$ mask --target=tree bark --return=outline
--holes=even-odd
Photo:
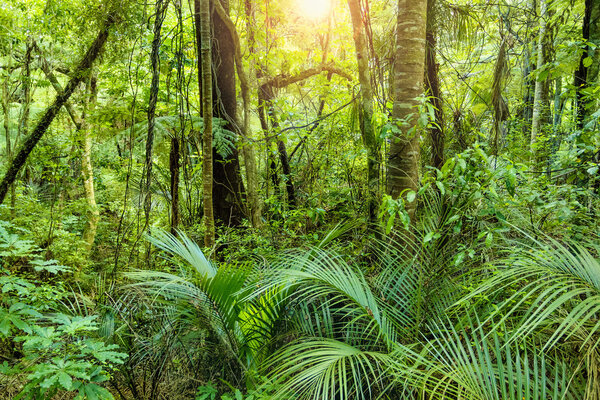
[[[417,97],[423,94],[427,0],[398,0],[398,8],[396,54],[396,60],[394,64],[394,99],[392,115],[401,133],[392,137],[388,159],[387,191],[394,199],[402,196],[406,199],[406,193],[411,190],[417,191],[419,178],[418,167],[420,149],[416,110],[418,104]],[[415,201],[406,203],[406,210],[410,218],[414,221],[416,206]]]
[[[233,39],[235,51],[235,61],[236,69],[240,83],[240,87],[242,95],[243,106],[242,134],[244,141],[242,144],[241,149],[246,170],[247,191],[249,208],[250,220],[255,228],[261,226],[261,211],[262,207],[258,193],[258,176],[254,146],[251,140],[252,133],[250,127],[250,89],[247,76],[244,70],[243,66],[240,41],[238,33],[233,22],[218,0],[215,4],[216,10],[228,29]],[[252,4],[247,0],[245,3],[247,18],[247,28],[249,47],[254,48],[254,31],[253,24],[249,22],[253,19]]]
[[[429,129],[429,133],[432,149],[430,164],[434,167],[440,170],[444,163],[445,134],[444,131],[444,117],[439,78],[439,66],[436,59],[435,50],[437,41],[435,32],[427,32],[427,37],[426,76],[426,87],[430,96],[430,100],[434,108],[435,120]]]
[[[177,230],[180,222],[179,207],[179,203],[180,159],[181,159],[179,138],[175,135],[171,140],[171,145],[169,161],[170,177],[171,209],[171,232],[173,235],[177,235]]]
[[[379,167],[381,160],[378,143],[372,123],[373,113],[373,91],[371,83],[371,76],[369,64],[369,57],[363,19],[363,14],[358,0],[348,0],[349,7],[353,26],[353,32],[358,68],[358,72],[360,87],[360,93],[359,118],[361,134],[367,153],[367,208],[368,222],[373,223],[376,219],[377,208],[378,208]]]
[[[574,75],[574,82],[576,93],[576,99],[577,109],[576,120],[578,129],[583,130],[590,110],[597,101],[593,98],[586,98],[585,90],[589,84],[597,81],[598,75],[600,68],[600,50],[596,47],[600,45],[600,2],[592,0],[585,0],[585,9],[584,18],[582,24],[582,38],[586,42],[583,53],[580,58],[579,66]],[[591,64],[585,64],[591,58]],[[591,43],[596,46],[590,46],[587,42]]]
[[[43,136],[61,108],[69,98],[87,74],[87,72],[100,53],[108,37],[110,29],[115,21],[114,15],[109,15],[98,35],[80,62],[75,69],[71,78],[62,93],[57,95],[52,105],[48,107],[30,135],[25,140],[17,154],[11,162],[7,171],[0,184],[0,205],[4,200],[7,192],[10,186],[15,180],[18,173],[25,163],[29,155]]]
[[[12,57],[9,56],[9,63],[6,77],[3,83],[3,94],[2,98],[3,116],[3,125],[5,133],[6,153],[6,159],[7,165],[11,163],[13,158],[12,139],[10,129],[11,94],[9,89],[10,69],[12,61]],[[10,208],[11,218],[16,217],[14,183],[10,185],[11,196],[10,201]]]
[[[86,225],[83,232],[83,238],[87,252],[91,251],[96,237],[97,228],[100,218],[100,213],[96,201],[95,194],[93,168],[91,158],[91,153],[92,141],[91,134],[85,113],[82,119],[81,133],[82,133],[81,143],[82,155],[82,173],[85,196],[88,208]],[[90,112],[95,107],[97,96],[97,85],[96,78],[92,75],[89,82],[90,91],[88,103]]]
[[[237,101],[235,71],[235,48],[234,39],[223,18],[221,18],[216,6],[212,9],[211,19],[213,28],[215,45],[212,49],[212,54],[215,70],[214,93],[219,95],[213,97],[213,116],[227,121],[224,128],[233,132],[240,132],[237,126]],[[213,150],[213,204],[215,219],[228,226],[240,226],[244,217],[243,206],[243,199],[245,195],[245,191],[241,175],[238,149],[234,148],[230,155],[223,157],[215,150]],[[225,13],[229,14],[229,0],[213,0],[219,2]]]
[[[196,34],[199,39],[198,46],[199,81],[201,97],[202,110],[204,125],[202,142],[203,146],[203,201],[205,232],[204,245],[209,248],[214,245],[215,237],[214,208],[213,210],[213,161],[212,128],[213,106],[212,78],[211,35],[210,31],[211,23],[211,17],[209,4],[209,0],[194,0]]]
[[[147,227],[150,220],[151,204],[152,206],[151,195],[152,173],[152,156],[154,139],[155,121],[156,107],[158,99],[160,80],[160,63],[159,54],[160,50],[162,25],[166,14],[168,3],[163,0],[157,0],[155,6],[155,15],[153,31],[153,37],[151,53],[151,65],[152,77],[147,114],[148,125],[146,145],[145,162],[145,177],[141,193],[144,193],[144,202],[145,224]]]

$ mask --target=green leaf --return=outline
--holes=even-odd
[[[445,195],[445,188],[444,184],[440,181],[436,181],[435,183],[438,188],[440,191],[441,195]]]
[[[492,244],[493,240],[493,233],[491,232],[489,232],[486,237],[485,242],[485,246],[488,248],[490,248]]]
[[[589,57],[584,58],[583,62],[583,66],[586,68],[588,68],[592,65],[593,61],[593,58],[588,56]]]
[[[427,243],[431,241],[434,237],[436,232],[432,231],[426,234],[423,240],[424,243]]]
[[[61,371],[58,375],[58,380],[62,387],[66,390],[71,390],[72,388],[72,379],[70,375],[65,372]]]
[[[407,194],[406,196],[407,202],[412,203],[416,198],[416,192],[412,190],[410,190]]]

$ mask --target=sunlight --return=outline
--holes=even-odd
[[[316,20],[325,18],[328,13],[330,9],[331,4],[331,0],[296,0],[301,14],[307,18]]]

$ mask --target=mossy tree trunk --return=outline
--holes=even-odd
[[[387,189],[388,194],[395,198],[403,196],[405,200],[409,190],[417,191],[419,180],[418,168],[420,153],[418,128],[417,124],[418,116],[418,102],[417,98],[423,94],[423,84],[424,76],[427,0],[398,0],[396,51],[396,59],[394,65],[393,109],[392,115],[399,132],[392,137],[388,158]],[[414,201],[406,203],[406,209],[410,218],[414,220],[416,205]]]

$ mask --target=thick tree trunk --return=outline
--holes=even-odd
[[[211,16],[215,43],[212,55],[214,60],[216,81],[214,85],[217,96],[213,96],[213,115],[227,121],[225,128],[233,132],[240,131],[236,126],[237,116],[237,101],[235,71],[235,48],[234,39],[226,23],[219,15],[218,11],[214,8]],[[223,157],[213,149],[213,166],[214,172],[213,203],[215,219],[226,225],[233,226],[240,226],[244,217],[243,206],[243,199],[245,191],[241,175],[238,150],[236,147],[229,156]],[[229,0],[217,0],[225,11],[229,13]]]
[[[596,47],[600,45],[600,2],[592,0],[585,0],[585,9],[584,18],[582,24],[582,37],[585,41],[593,44],[594,46],[586,45],[580,59],[579,66],[574,77],[574,82],[576,93],[577,112],[576,119],[578,128],[583,129],[587,119],[589,111],[596,104],[596,99],[590,97],[586,98],[585,90],[588,85],[597,81],[600,64],[600,50]],[[591,59],[591,64],[586,63]]]
[[[261,212],[262,206],[258,194],[258,174],[256,164],[256,157],[253,144],[251,140],[252,133],[250,127],[250,89],[247,77],[243,67],[240,41],[239,36],[234,24],[225,10],[219,2],[215,2],[215,9],[227,27],[233,39],[235,50],[235,63],[240,85],[242,95],[243,105],[242,135],[244,139],[241,149],[246,169],[246,175],[249,212],[252,224],[255,228],[261,226]],[[254,53],[254,25],[250,22],[253,18],[252,6],[248,0],[245,3],[247,18],[247,26],[248,40],[251,53]]]
[[[392,115],[401,133],[392,137],[388,159],[387,192],[394,198],[405,196],[409,190],[417,191],[419,176],[418,170],[420,149],[417,122],[417,97],[423,94],[427,0],[398,0],[398,8],[396,54],[396,59],[394,65],[394,101]],[[416,206],[415,201],[406,203],[406,209],[410,218],[414,221]]]
[[[215,238],[214,210],[213,205],[213,161],[212,128],[213,106],[212,73],[211,40],[211,17],[209,4],[209,0],[194,0],[196,33],[198,40],[198,52],[199,80],[204,128],[202,142],[203,146],[203,201],[205,232],[205,247],[213,247]]]
[[[29,155],[43,136],[61,108],[69,98],[86,75],[95,60],[98,56],[108,37],[110,29],[114,23],[114,16],[110,15],[104,24],[102,29],[83,58],[74,70],[72,77],[61,94],[57,94],[53,104],[48,107],[32,132],[23,143],[17,155],[13,158],[5,175],[0,184],[0,204],[2,203],[10,186],[15,180],[18,173],[25,163]]]
[[[349,7],[353,26],[353,34],[357,59],[360,88],[360,95],[361,99],[359,109],[359,117],[361,134],[367,153],[367,198],[368,220],[370,224],[375,221],[378,206],[379,166],[381,163],[379,148],[372,123],[373,111],[373,91],[371,83],[371,76],[369,64],[369,57],[362,12],[358,0],[348,0]]]

